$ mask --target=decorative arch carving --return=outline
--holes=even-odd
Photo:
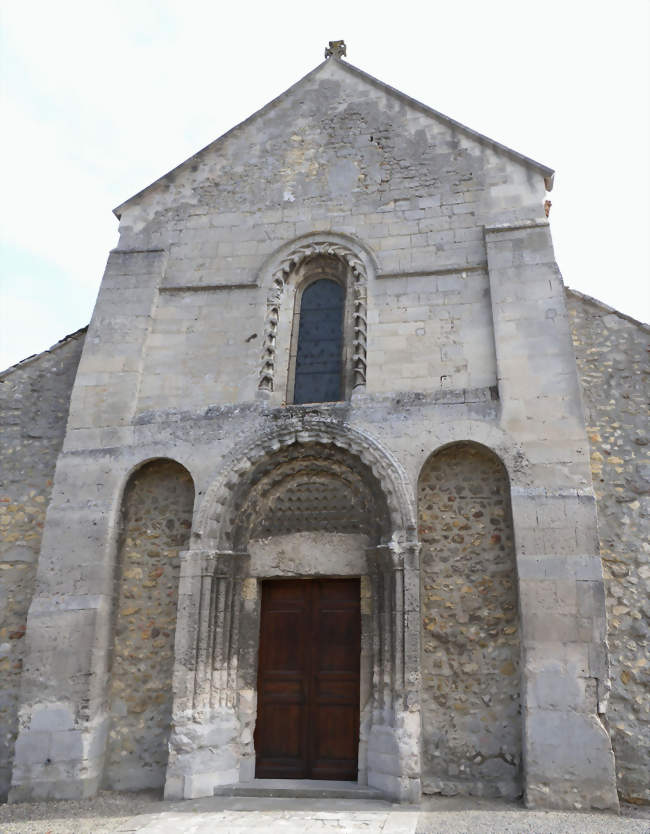
[[[210,486],[199,509],[194,536],[197,546],[206,546],[208,542],[224,549],[227,522],[239,482],[255,467],[267,460],[271,461],[277,452],[291,445],[315,443],[334,446],[347,451],[359,458],[376,478],[385,498],[390,518],[390,534],[393,540],[410,541],[416,536],[415,504],[411,486],[401,465],[371,436],[347,425],[312,417],[291,417],[278,430],[269,432],[236,446],[229,455],[230,463],[223,475]]]
[[[247,551],[250,539],[266,539],[272,536],[302,532],[347,533],[364,535],[369,546],[376,546],[391,539],[390,515],[382,488],[373,472],[356,456],[334,444],[296,442],[275,452],[271,457],[262,460],[240,479],[222,523],[221,539],[233,551]]]
[[[276,342],[282,296],[290,274],[306,259],[321,255],[338,258],[346,264],[350,271],[352,288],[353,318],[352,389],[357,389],[365,386],[366,380],[367,306],[367,288],[368,278],[366,264],[358,251],[350,245],[340,241],[328,240],[325,236],[321,239],[309,240],[294,247],[271,268],[271,285],[267,297],[267,306],[258,390],[269,392],[274,390],[276,351]]]

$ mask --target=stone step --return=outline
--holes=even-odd
[[[377,789],[349,781],[303,780],[281,779],[256,779],[252,781],[220,786],[214,789],[214,796],[271,797],[361,799],[385,799],[384,795]]]

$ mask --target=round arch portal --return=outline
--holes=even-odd
[[[292,418],[289,412],[281,427],[276,430],[243,442],[233,449],[229,456],[225,470],[209,487],[198,512],[193,537],[193,547],[215,547],[225,551],[233,549],[229,537],[233,513],[243,485],[255,476],[256,467],[267,466],[277,452],[290,446],[317,443],[325,447],[334,447],[344,454],[348,453],[358,459],[376,481],[386,503],[390,529],[389,538],[402,542],[413,542],[416,535],[416,513],[412,490],[405,472],[395,458],[374,438],[368,434],[345,424],[300,415]]]
[[[166,793],[170,797],[191,795],[193,774],[214,756],[209,739],[222,738],[221,748],[230,750],[236,772],[215,760],[213,785],[253,779],[256,759],[257,675],[262,583],[272,579],[357,578],[360,584],[361,637],[358,764],[359,782],[374,785],[398,799],[416,800],[420,793],[419,748],[420,721],[414,721],[418,700],[419,627],[411,612],[418,609],[418,558],[413,500],[403,469],[371,436],[340,423],[288,414],[281,427],[231,451],[229,466],[207,492],[197,518],[191,549],[185,555],[178,628],[174,715]],[[296,557],[289,563],[274,544],[286,545],[288,539]],[[308,548],[298,549],[302,536],[308,538]],[[188,735],[195,739],[191,751],[186,748]]]

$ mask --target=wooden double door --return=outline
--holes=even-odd
[[[258,685],[258,708],[255,734],[256,776],[262,778],[357,780],[359,728],[360,664],[360,579],[267,580],[262,586],[262,595]]]

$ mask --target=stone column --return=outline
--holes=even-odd
[[[241,730],[238,712],[238,668],[243,581],[250,568],[250,559],[245,553],[222,553],[191,550],[182,553],[175,649],[173,726],[169,744],[169,757],[165,787],[165,797],[171,799],[211,796],[216,786],[239,781],[240,738]]]
[[[609,736],[603,721],[608,685],[605,598],[597,535],[595,504],[589,464],[589,451],[564,298],[564,285],[555,261],[547,220],[534,220],[485,228],[497,362],[499,397],[502,405],[501,424],[519,446],[523,459],[510,475],[521,614],[523,737],[525,799],[528,807],[589,808],[618,808],[614,762]]]
[[[419,649],[420,645],[418,543],[383,546],[367,551],[368,567],[372,588],[373,620],[373,711],[367,752],[368,784],[401,801],[418,801],[420,796],[420,766]]]

